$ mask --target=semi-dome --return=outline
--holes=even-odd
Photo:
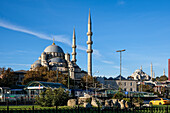
[[[54,44],[51,45],[45,48],[44,52],[51,52],[64,53],[61,47],[58,46]]]
[[[52,58],[48,61],[51,62],[64,63],[65,63],[67,62],[63,59],[56,57],[54,58]]]

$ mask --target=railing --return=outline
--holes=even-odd
[[[8,106],[4,109],[0,108],[0,113],[170,113],[170,105],[168,105],[164,107],[149,107],[137,108],[123,109],[110,107],[106,108],[107,107],[103,108],[99,107],[95,108],[94,107],[92,108],[88,108],[78,107],[80,106],[71,109],[67,109],[65,108],[61,109],[56,106],[56,107],[50,109],[40,108],[34,108],[34,106],[31,107],[33,108],[12,108],[11,110],[10,106]]]

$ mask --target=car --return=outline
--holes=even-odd
[[[149,103],[149,105],[170,105],[170,100],[169,100],[165,98],[156,98],[158,99],[151,100]]]

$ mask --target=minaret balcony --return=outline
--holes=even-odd
[[[77,53],[76,52],[72,52],[72,55],[76,55]]]
[[[76,48],[77,46],[76,45],[72,45],[72,48]]]
[[[88,53],[92,53],[94,51],[92,49],[88,49],[87,52]]]
[[[93,44],[93,41],[87,41],[87,44]]]
[[[87,36],[92,36],[94,34],[91,32],[87,32]]]

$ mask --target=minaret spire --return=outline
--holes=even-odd
[[[163,76],[165,76],[165,68],[163,71]]]
[[[153,70],[152,61],[151,64],[151,73],[150,77],[151,75],[151,79],[152,81],[153,74]]]
[[[53,38],[53,42],[52,45],[55,45],[54,41],[56,40]]]
[[[90,10],[89,8],[89,12],[88,25],[88,32],[87,33],[88,39],[87,43],[88,47],[87,51],[88,57],[88,75],[92,76],[92,51],[93,53],[92,46],[93,42],[91,38],[92,38],[92,32],[91,27],[92,29],[91,19]]]
[[[75,28],[73,30],[73,40],[72,44],[73,42],[72,47],[72,61],[74,62],[78,61],[76,59],[76,53],[77,55],[76,50],[76,41]]]

